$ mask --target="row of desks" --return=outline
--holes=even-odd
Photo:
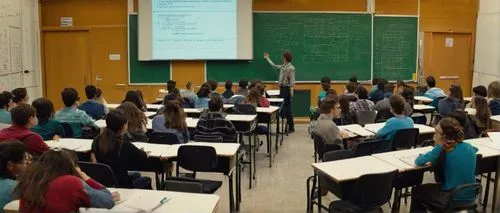
[[[367,124],[363,127],[357,124],[339,126],[339,129],[348,131],[350,133],[348,137],[343,139],[345,139],[357,137],[374,137],[379,130],[384,127],[385,123],[386,122],[382,123],[379,123]],[[414,124],[414,128],[418,128],[421,135],[422,134],[433,134],[435,131],[435,129],[426,125],[418,124]]]

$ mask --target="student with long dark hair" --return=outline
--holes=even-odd
[[[123,102],[117,109],[121,109],[124,115],[128,122],[128,125],[127,132],[131,137],[134,141],[140,141],[147,142],[147,138],[146,134],[147,130],[146,126],[147,124],[147,118],[144,113],[131,102]]]
[[[28,152],[25,146],[20,142],[15,140],[0,142],[0,211],[8,203],[13,200],[12,194],[16,185],[16,180],[18,176],[24,173],[27,168],[31,163],[31,157]]]
[[[36,110],[36,116],[38,119],[38,124],[34,127],[31,130],[39,134],[45,140],[52,140],[52,139],[56,140],[60,138],[65,136],[64,129],[60,122],[54,119],[54,107],[52,103],[49,99],[45,98],[39,98],[33,101],[32,105]]]
[[[12,99],[12,95],[10,92],[6,91],[0,93],[0,123],[11,124],[12,122],[11,115],[9,111],[9,110],[14,104],[13,100]]]
[[[163,114],[156,115],[152,120],[152,124],[153,132],[165,132],[172,133],[177,135],[178,141],[182,143],[187,143],[189,140],[189,134],[187,126],[185,119],[186,117],[183,109],[181,108],[180,103],[174,100],[175,101],[167,101],[164,107]]]
[[[490,98],[489,107],[493,116],[498,115],[500,115],[500,81],[493,81],[495,82],[491,82],[488,86],[488,98]]]
[[[40,158],[39,161],[32,165],[28,169],[18,180],[19,181],[14,193],[20,195],[20,212],[27,213],[42,213],[65,212],[78,212],[80,207],[106,208],[111,209],[114,205],[114,201],[119,200],[119,194],[110,192],[103,186],[82,172],[75,161],[75,155],[69,151],[58,149],[47,150]]]
[[[450,90],[448,97],[443,99],[439,101],[438,106],[438,112],[443,116],[447,116],[450,112],[458,110],[463,110],[465,106],[463,98],[463,93],[461,87],[458,85],[452,85],[449,90]]]
[[[132,91],[132,90],[127,92],[125,98],[122,102],[122,103],[127,102],[131,102],[135,104],[140,110],[144,112],[148,110],[147,109],[146,105],[137,92],[138,91]],[[142,96],[142,93],[141,94]]]
[[[470,115],[472,124],[475,128],[478,133],[481,133],[486,130],[491,128],[492,127],[491,114],[490,108],[488,107],[488,103],[487,99],[481,96],[476,96],[474,97],[473,97],[471,102],[472,107],[476,109],[476,114],[472,115]]]
[[[412,191],[411,206],[410,212],[425,212],[426,210],[423,204],[428,203],[445,205],[451,190],[459,186],[467,184],[475,183],[476,157],[477,149],[468,143],[463,143],[464,134],[459,122],[452,118],[443,118],[435,128],[434,140],[436,144],[432,150],[425,154],[418,156],[414,163],[419,166],[431,163],[436,170],[436,176],[439,179],[436,184],[425,184],[413,187]],[[463,190],[454,197],[453,201],[458,203],[463,202],[467,203],[476,200],[476,195],[474,190]]]
[[[118,109],[119,110],[110,111],[106,117],[106,126],[100,135],[95,138],[92,144],[92,152],[91,157],[94,162],[102,163],[110,166],[113,171],[120,188],[131,188],[152,189],[151,184],[151,179],[147,177],[141,177],[134,173],[134,175],[129,175],[127,171],[135,171],[141,168],[145,163],[148,157],[147,153],[139,149],[130,142],[124,142],[123,138],[126,133],[128,128],[127,124],[127,120],[122,111]]]
[[[197,98],[195,101],[195,108],[206,108],[208,107],[208,103],[210,99],[209,97],[210,93],[210,88],[208,84],[203,84],[197,94]]]
[[[347,95],[341,95],[339,99],[339,102],[341,110],[341,123],[342,125],[346,125],[355,124],[356,122],[356,115],[352,114],[349,109],[350,104],[351,100],[351,97]]]

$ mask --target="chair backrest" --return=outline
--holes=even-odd
[[[212,171],[217,168],[218,160],[216,151],[214,147],[207,146],[184,145],[179,147],[177,155],[177,164],[181,167],[188,170],[196,172],[196,171],[203,172],[208,172]]]
[[[314,129],[313,129],[311,133],[314,143],[314,149],[319,159],[317,160],[322,159],[323,154],[329,151],[341,150],[342,148],[339,146],[335,144],[326,144],[326,141],[324,136],[318,131]]]
[[[182,105],[183,108],[194,108],[194,102],[190,101],[192,100],[188,98],[183,98],[184,102]]]
[[[354,153],[350,150],[335,150],[337,151],[332,151],[326,152],[323,156],[323,162],[326,162],[340,160],[346,159],[354,157]]]
[[[128,135],[130,142],[148,142],[149,140],[149,139],[146,134],[141,132],[142,133],[128,133]]]
[[[201,182],[190,180],[172,180],[168,179],[164,181],[164,185],[163,189],[167,191],[173,191],[191,193],[202,193],[203,191],[203,186]]]
[[[256,107],[250,104],[236,104],[232,109],[232,113],[234,114],[249,115],[253,115],[257,114],[257,112]]]
[[[222,143],[224,142],[222,137],[218,135],[195,135],[194,137],[194,141],[197,142],[207,142]]]
[[[84,162],[79,162],[79,165],[80,169],[90,177],[100,183],[107,187],[117,187],[118,185],[113,172],[111,168],[107,165],[98,163]]]
[[[434,99],[433,100],[429,105],[435,107],[433,108],[438,109],[438,105],[440,100],[447,97],[444,96],[442,97],[438,97]]]
[[[166,144],[171,145],[176,144],[180,144],[183,142],[179,141],[179,137],[176,134],[168,132],[151,132],[149,138],[149,143],[162,144]]]
[[[356,117],[357,115],[357,120],[359,125],[363,126],[367,124],[375,123],[375,120],[377,115],[377,111],[358,111]]]
[[[372,174],[368,174],[360,176],[354,188],[354,192],[359,194],[360,201],[353,201],[364,208],[370,208],[379,207],[383,205],[388,202],[392,194],[393,182],[394,178],[398,171],[394,170],[389,172],[384,173]]]
[[[354,152],[355,157],[365,156],[373,154],[386,152],[391,151],[391,144],[389,141],[380,139],[374,139],[376,140],[371,140],[362,142],[356,145],[355,154]]]
[[[382,109],[377,112],[377,115],[375,120],[377,121],[375,122],[384,122],[393,117],[394,117],[394,115],[391,111],[390,109]]]
[[[61,126],[63,127],[64,131],[65,135],[64,133],[64,138],[73,138],[73,130],[70,124],[69,123],[61,122]]]
[[[418,139],[419,133],[419,129],[417,128],[411,128],[407,129],[401,129],[396,131],[393,138],[392,148],[393,150],[404,149],[411,149],[411,148],[416,146]]]
[[[227,100],[227,103],[230,104],[236,104],[234,105],[242,104],[244,102],[245,96],[239,95],[235,95],[233,96]]]
[[[470,184],[461,185],[455,188],[450,191],[450,196],[448,196],[448,201],[446,206],[443,212],[455,212],[461,210],[469,210],[476,209],[476,200],[481,192],[483,186],[479,183],[472,183]],[[465,191],[470,192],[474,192],[475,196],[474,200],[468,203],[460,202],[453,202],[454,198],[460,193],[462,193]]]

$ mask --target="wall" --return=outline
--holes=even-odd
[[[86,19],[85,23],[78,23],[78,25],[99,29],[106,28],[105,25],[114,25],[116,29],[111,29],[91,38],[98,40],[113,37],[113,39],[126,41],[126,35],[123,31],[126,24],[128,2],[124,1],[100,0],[67,0],[63,3],[59,0],[42,0],[42,19],[54,19],[52,24],[58,24],[58,17],[65,14],[65,11],[72,11],[73,16],[78,16],[82,19]],[[475,35],[476,17],[478,6],[478,0],[420,0],[421,30],[426,32],[426,37],[434,32],[469,32]],[[367,0],[352,0],[347,2],[343,0],[255,0],[253,10],[258,11],[350,11],[367,12]],[[92,59],[92,69],[98,69],[104,66],[115,80],[103,80],[102,85],[109,85],[110,90],[125,90],[135,88],[143,90],[147,99],[151,102],[157,95],[157,89],[162,86],[130,86],[126,85],[121,89],[114,87],[113,85],[127,82],[126,59],[112,65],[109,61]],[[172,65],[172,77],[177,81],[178,87],[182,87],[187,81],[192,81],[198,85],[205,80],[205,61],[175,61]],[[417,15],[419,11],[419,0],[376,0],[375,8],[376,14]],[[317,103],[317,95],[321,89],[320,84],[298,84],[295,89],[304,89],[311,90],[311,103]],[[105,53],[106,45],[95,41],[96,46],[91,47],[92,51],[102,49]],[[333,88],[340,92],[344,91],[343,84],[332,84]],[[122,55],[126,57],[126,43],[122,42],[124,46],[117,49]],[[130,5],[135,6],[129,11],[137,11],[137,0],[131,0]],[[102,9],[103,5],[107,5],[104,15],[99,13]],[[119,100],[120,98],[106,97],[114,102]],[[268,88],[277,88],[275,84],[269,84]],[[43,22],[42,27],[50,23]]]
[[[487,85],[494,79],[500,80],[500,40],[497,38],[500,38],[500,1],[496,0],[481,0],[480,3],[477,25],[477,34],[475,60],[473,85]]]

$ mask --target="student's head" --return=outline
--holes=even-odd
[[[217,81],[213,80],[209,80],[208,82],[207,80],[207,83],[209,86],[211,92],[215,92],[217,89],[218,85]]]
[[[266,86],[262,84],[257,85],[256,87],[258,90],[261,96],[263,96],[265,94],[265,90]]]
[[[287,50],[285,50],[282,55],[283,62],[285,63],[289,63],[291,62],[293,57],[292,58],[292,54],[291,51]]]
[[[168,80],[166,86],[167,86],[167,90],[170,92],[172,90],[176,88],[176,81],[170,80]]]
[[[137,92],[131,90],[127,92],[125,98],[122,102],[122,103],[127,102],[131,102],[135,104],[138,108],[142,110],[143,104],[143,103]]]
[[[124,102],[117,108],[120,109],[123,114],[128,122],[128,128],[127,128],[130,133],[135,133],[144,131],[143,130],[143,126],[145,126],[147,121],[147,119],[145,115],[134,103],[130,102]]]
[[[390,101],[391,111],[396,115],[403,115],[405,114],[404,110],[405,102],[404,98],[402,96],[395,94],[397,95],[393,95],[390,97]]]
[[[322,78],[320,82],[321,84],[321,88],[322,86],[323,91],[325,91],[329,90],[331,86],[330,83],[331,83],[331,79],[328,77],[326,76]]]
[[[185,86],[187,90],[191,90],[192,88],[192,82],[190,81],[188,81]]]
[[[248,89],[251,89],[257,86],[262,84],[262,81],[259,79],[255,79],[251,81],[249,87],[248,85]]]
[[[352,78],[349,79],[349,82],[352,82],[356,84],[357,85],[358,84],[358,80],[357,76],[354,75],[350,77]]]
[[[254,105],[258,105],[262,96],[262,95],[258,88],[257,87],[253,87],[249,92],[246,98],[246,102],[247,102]]]
[[[38,98],[32,102],[32,106],[36,109],[36,118],[37,116],[39,122],[44,122],[48,120],[53,117],[54,113],[54,108],[53,104],[49,99],[45,98]]]
[[[169,101],[176,101],[180,103],[181,106],[184,102],[184,99],[179,95],[181,94],[172,93],[167,95],[166,95],[163,100],[163,102],[164,104]]]
[[[467,121],[467,114],[463,111],[452,111],[446,116],[452,118],[459,122],[460,126],[464,129]]]
[[[384,85],[384,93],[394,93],[394,84],[388,83]]]
[[[368,97],[368,91],[364,87],[360,85],[360,86],[357,87],[355,93],[359,99],[367,99]]]
[[[12,95],[10,92],[6,91],[0,93],[0,109],[3,109],[8,110],[9,108],[13,106]]]
[[[102,97],[102,89],[98,88],[97,87],[96,94],[96,98],[98,98]]]
[[[128,121],[123,110],[124,109],[115,109],[117,110],[112,110],[106,115],[105,119],[106,123],[106,127],[100,134],[98,138],[98,144],[97,142],[98,149],[95,155],[105,154],[111,152],[119,147],[123,141],[123,135],[127,134],[128,125]]]
[[[373,78],[372,81],[372,85],[375,86],[376,86],[379,80],[379,78]]]
[[[169,101],[165,103],[165,106],[163,114],[163,115],[165,119],[165,127],[168,128],[176,129],[183,132],[187,129],[187,123],[186,125],[184,110],[181,108],[179,103],[175,101]]]
[[[404,87],[401,93],[401,95],[406,101],[410,101],[414,99],[414,89],[412,87],[408,86]]]
[[[426,79],[427,86],[430,88],[436,87],[436,81],[434,77],[432,76],[428,76]]]
[[[239,87],[243,89],[246,89],[248,86],[248,80],[246,79],[241,79],[238,84],[239,84]]]
[[[96,96],[97,92],[97,88],[96,87],[92,85],[89,85],[85,87],[85,91],[87,99],[93,99],[97,98]]]
[[[0,142],[0,178],[16,179],[17,176],[24,173],[27,168],[29,164],[31,164],[30,156],[27,149],[24,144],[17,140],[11,140],[7,141]]]
[[[446,118],[441,119],[438,124],[435,127],[436,132],[435,130],[434,140],[436,144],[440,144],[447,150],[448,150],[456,146],[456,144],[462,142],[464,138],[464,132],[463,128],[460,124],[456,119],[450,117],[446,117]]]
[[[36,111],[35,108],[28,104],[19,104],[11,109],[11,113],[12,123],[21,126],[23,126],[29,129],[32,128],[37,125]]]
[[[198,90],[197,96],[200,98],[207,98],[210,94],[210,89],[208,85],[205,84],[201,86],[199,92]]]
[[[485,86],[480,85],[473,88],[473,95],[476,96],[487,97],[488,95],[488,94],[487,90]]]
[[[358,83],[350,82],[348,83],[347,83],[346,87],[346,91],[349,93],[354,93],[358,85],[356,84]]]
[[[80,99],[77,91],[73,88],[65,88],[61,93],[62,98],[63,102],[66,107],[71,107],[77,105],[77,103],[79,100]]]
[[[476,113],[475,115],[478,120],[489,129],[491,124],[490,122],[491,116],[491,111],[488,105],[488,102],[486,98],[481,96],[474,96],[472,99],[471,103],[472,107],[476,109]]]
[[[463,102],[463,93],[461,87],[458,85],[452,85],[449,90],[450,92],[449,97],[456,100]]]
[[[341,112],[341,108],[339,102],[335,99],[330,99],[326,101],[321,102],[320,109],[321,114],[327,114],[332,116],[335,118],[340,118]]]
[[[377,89],[381,91],[384,91],[385,85],[388,84],[388,81],[384,79],[379,79],[378,83],[377,84]]]
[[[343,113],[349,113],[350,98],[349,97],[345,95],[341,95],[339,99],[339,102],[342,114]]]
[[[212,96],[209,101],[208,103],[208,107],[210,112],[220,112],[223,107],[223,103],[220,97],[218,96]]]
[[[417,85],[417,90],[418,92],[423,94],[424,93],[428,90],[428,86],[426,85]]]
[[[229,91],[232,90],[233,82],[230,80],[226,80],[225,83],[225,89]]]
[[[490,83],[488,87],[488,97],[491,98],[496,99],[500,99],[500,81],[494,81]]]
[[[13,99],[13,100],[16,104],[23,103],[28,103],[29,99],[28,95],[27,94],[27,89],[25,88],[17,88],[12,91]]]
[[[25,208],[43,209],[46,203],[45,198],[46,193],[52,181],[59,177],[67,175],[78,176],[77,167],[77,162],[75,162],[75,154],[70,151],[56,148],[58,149],[50,149],[44,152],[39,159],[38,162],[30,166],[25,173],[18,178],[18,183],[14,193],[19,194],[24,202],[25,206],[20,208]]]
[[[138,97],[142,104],[144,104],[144,99],[143,94],[141,90],[137,90],[135,91]]]

